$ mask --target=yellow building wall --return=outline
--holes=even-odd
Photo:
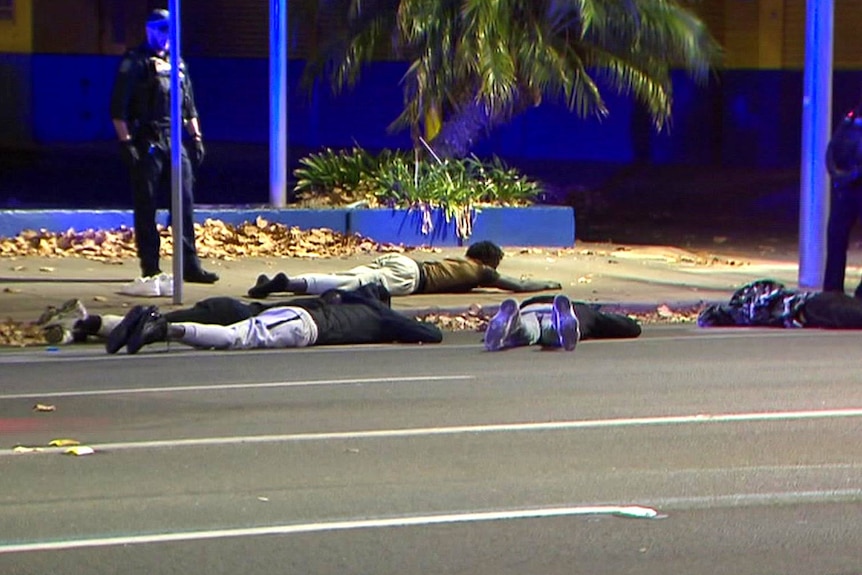
[[[725,50],[724,67],[734,69],[779,69],[798,70],[804,68],[806,21],[807,12],[806,0],[706,0],[703,4],[716,6],[721,3],[723,27],[709,27]],[[833,45],[835,69],[852,69],[862,67],[862,35],[858,31],[860,0],[834,0],[834,30]]]
[[[14,0],[14,15],[12,20],[0,20],[0,52],[11,53],[32,53],[33,49],[32,0]]]

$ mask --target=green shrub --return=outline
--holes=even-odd
[[[448,221],[455,220],[459,236],[468,237],[475,214],[483,206],[519,206],[532,204],[541,190],[537,182],[527,179],[516,170],[505,166],[498,157],[486,163],[473,156],[462,160],[414,159],[413,153],[387,150],[375,156],[360,148],[337,151],[330,149],[300,159],[301,167],[294,171],[297,181],[293,191],[299,201],[313,204],[339,206],[362,201],[373,207],[386,206],[413,209],[422,211],[426,230],[430,233],[432,209],[443,209]]]

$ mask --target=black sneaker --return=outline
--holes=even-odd
[[[260,274],[257,278],[254,286],[250,287],[247,293],[250,298],[260,299],[267,297],[268,293],[266,290],[271,279],[265,274]]]
[[[216,283],[221,278],[215,273],[207,271],[201,268],[197,269],[189,270],[184,273],[183,276],[184,281],[189,283],[212,284]]]
[[[112,330],[107,339],[106,344],[106,351],[110,354],[115,354],[128,343],[130,336],[135,329],[138,323],[142,320],[145,315],[156,308],[156,306],[147,306],[137,305],[130,309],[118,325]]]
[[[167,341],[167,329],[168,323],[165,317],[159,312],[157,308],[153,307],[148,313],[145,313],[135,326],[129,337],[126,347],[129,354],[136,354],[143,346],[160,341]]]

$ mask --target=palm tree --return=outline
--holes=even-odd
[[[318,22],[326,22],[326,38],[306,72],[313,76],[327,73],[337,91],[358,81],[362,65],[384,55],[406,59],[410,65],[403,81],[405,107],[391,127],[395,129],[409,127],[417,145],[428,118],[442,117],[440,130],[426,134],[434,151],[441,157],[463,157],[485,133],[545,99],[559,100],[581,117],[609,115],[602,91],[633,95],[648,111],[657,131],[665,127],[670,119],[672,99],[671,69],[684,68],[698,81],[705,81],[721,50],[700,19],[679,0],[319,0],[317,8]]]

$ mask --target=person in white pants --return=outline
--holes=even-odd
[[[228,326],[212,325],[189,322],[169,324],[168,331],[168,338],[196,347],[219,349],[288,348],[308,347],[315,344],[318,336],[318,327],[307,310],[297,307],[285,306],[267,309],[258,315]]]
[[[464,293],[476,288],[492,288],[519,293],[561,289],[561,283],[554,281],[525,279],[509,277],[501,274],[496,269],[505,255],[500,247],[489,241],[482,241],[471,245],[467,250],[464,257],[447,257],[442,259],[418,261],[412,257],[397,253],[385,254],[368,263],[344,271],[332,273],[305,273],[290,277],[281,272],[272,278],[262,274],[258,277],[255,285],[248,290],[248,295],[253,298],[264,298],[273,293],[286,292],[301,294],[321,294],[331,289],[352,290],[371,285],[381,285],[393,296],[404,296],[412,294],[449,293]]]

